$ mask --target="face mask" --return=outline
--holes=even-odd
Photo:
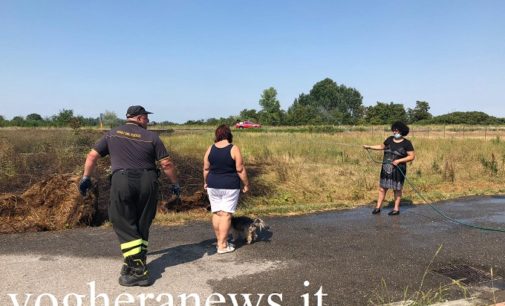
[[[395,139],[399,139],[403,136],[399,133],[395,133],[394,136]]]

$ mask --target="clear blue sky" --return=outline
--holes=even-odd
[[[433,114],[438,115],[453,111],[479,110],[505,118],[505,1],[418,0],[382,1],[278,1],[266,0],[244,1],[114,1],[0,0],[0,114],[9,119],[16,115],[26,115],[34,112],[46,116],[54,115],[62,109],[73,109],[75,114],[93,118],[108,109],[123,118],[128,105],[140,104],[154,112],[151,120],[181,122],[188,120],[235,115],[245,108],[261,109],[258,103],[262,90],[272,86],[277,89],[282,108],[286,110],[300,93],[308,93],[315,83],[327,77],[341,84],[359,89],[364,98],[364,105],[374,105],[377,101],[402,103],[407,107],[414,107],[416,99],[428,101]]]

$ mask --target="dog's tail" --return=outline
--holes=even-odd
[[[269,226],[261,219],[260,218],[256,218],[254,221],[254,223],[259,230],[260,231],[262,231],[264,229],[269,229]]]

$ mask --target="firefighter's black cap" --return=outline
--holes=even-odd
[[[133,105],[135,106],[130,106],[127,111],[126,116],[127,118],[134,117],[139,115],[148,114],[152,114],[152,112],[146,111],[144,107],[139,105]]]

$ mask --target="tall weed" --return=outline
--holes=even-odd
[[[452,183],[456,182],[455,181],[455,170],[452,162],[448,161],[446,161],[444,167],[443,176],[443,180],[445,181],[449,181]]]
[[[496,176],[498,173],[498,164],[495,157],[494,152],[493,154],[492,152],[491,157],[489,160],[487,159],[483,156],[481,156],[480,161],[482,165],[491,175]]]

